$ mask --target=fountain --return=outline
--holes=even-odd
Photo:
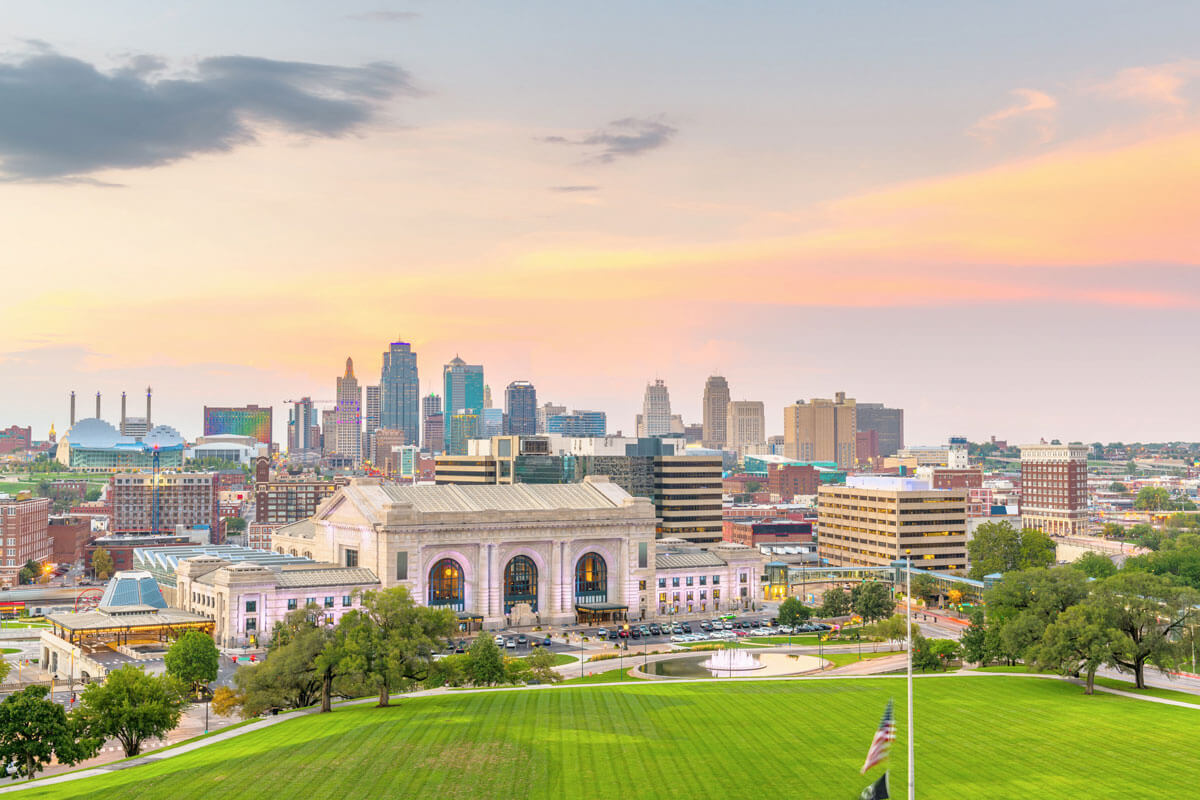
[[[747,650],[739,649],[728,649],[714,652],[711,657],[704,661],[702,665],[715,673],[726,672],[741,672],[761,669],[765,667],[758,655]]]

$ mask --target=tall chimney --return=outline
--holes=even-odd
[[[126,392],[122,391],[121,396],[121,411],[120,426],[119,430],[122,435],[125,435],[126,427]]]
[[[146,432],[148,433],[152,427],[151,418],[151,401],[152,391],[150,386],[147,387],[146,404]]]
[[[96,394],[96,418],[99,419],[101,418],[101,393],[98,391]]]
[[[70,425],[74,427],[75,421],[75,392],[71,390],[70,397]]]

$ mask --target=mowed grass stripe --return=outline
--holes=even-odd
[[[338,798],[394,796],[441,798],[672,798],[745,793],[750,786],[757,798],[854,797],[868,781],[857,773],[888,697],[895,697],[899,737],[891,761],[893,788],[904,787],[905,716],[903,680],[868,679],[800,682],[644,683],[622,687],[584,687],[517,692],[459,693],[402,701],[393,709],[358,707],[298,718],[157,763],[62,785],[30,788],[23,798],[121,797],[131,800],[187,800],[272,796]],[[919,793],[928,797],[1044,798],[1188,796],[1200,778],[1198,760],[1176,756],[1200,727],[1200,711],[1111,696],[1086,697],[1075,685],[1035,678],[951,676],[916,681]]]

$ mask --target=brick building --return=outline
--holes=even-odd
[[[51,502],[50,498],[27,498],[21,499],[8,495],[0,495],[0,539],[3,543],[4,558],[0,570],[0,586],[14,586],[19,584],[19,571],[27,561],[48,562],[52,554],[52,545],[48,531],[48,524]]]
[[[767,489],[770,494],[779,496],[781,502],[790,503],[798,495],[816,495],[821,482],[819,472],[811,465],[798,465],[770,464],[767,470]]]
[[[748,520],[726,519],[723,523],[723,532],[724,540],[754,547],[761,545],[796,543],[811,543],[813,539],[813,523],[809,521],[801,521],[782,519],[758,520]]]
[[[881,457],[878,431],[873,429],[863,430],[856,431],[856,459],[859,464],[873,464]]]
[[[1084,445],[1022,445],[1021,450],[1021,488],[1020,511],[1023,526],[1037,529],[1054,536],[1070,536],[1086,533],[1088,524],[1087,459],[1089,448]]]
[[[84,547],[84,558],[86,567],[91,570],[93,557],[96,550],[101,548],[108,552],[112,559],[116,571],[136,569],[134,551],[140,548],[176,546],[196,546],[196,541],[188,536],[180,535],[121,535],[119,536],[105,536],[93,540]]]
[[[931,475],[931,484],[934,489],[981,489],[983,485],[983,474],[981,469],[975,468],[962,469],[944,468],[933,468]]]
[[[76,564],[84,558],[86,546],[92,538],[92,522],[90,516],[69,514],[49,517],[48,534],[51,540],[51,560],[57,564]]]
[[[30,449],[32,445],[32,428],[13,425],[6,429],[0,429],[0,454],[7,454]]]
[[[219,536],[219,495],[214,472],[165,472],[155,476],[151,473],[117,473],[110,478],[109,499],[113,509],[108,531],[112,534],[161,534],[173,532],[180,525],[190,528],[208,526]],[[158,527],[154,530],[153,513],[156,490],[159,509]]]

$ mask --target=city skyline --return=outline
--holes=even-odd
[[[0,299],[0,371],[22,391],[0,407],[3,422],[64,430],[67,391],[116,397],[123,387],[154,384],[163,420],[193,437],[203,405],[273,405],[301,395],[328,399],[331,368],[353,354],[374,383],[377,357],[399,329],[420,355],[423,396],[456,351],[486,366],[493,390],[524,378],[553,402],[607,411],[612,429],[630,430],[645,382],[662,376],[684,421],[698,423],[704,378],[721,372],[738,398],[764,401],[768,433],[779,433],[783,405],[836,392],[905,409],[908,441],[937,442],[952,434],[1024,441],[1196,439],[1193,311],[1200,306],[1200,248],[1190,210],[1200,201],[1200,63],[1192,37],[1200,7],[1158,7],[1127,15],[1100,3],[993,8],[761,6],[756,12],[675,5],[537,8],[538,24],[480,3],[382,12],[372,4],[172,8],[133,3],[134,15],[71,4],[10,8],[0,60],[0,100],[24,128],[0,123],[0,232],[6,243],[6,295]],[[211,98],[192,137],[170,138],[181,113],[174,88]],[[286,110],[262,103],[251,89],[261,79],[296,102]],[[1157,415],[1126,413],[1140,387],[1155,386]],[[88,112],[96,106],[119,110],[131,126],[110,130]],[[274,440],[286,440],[277,412]]]

